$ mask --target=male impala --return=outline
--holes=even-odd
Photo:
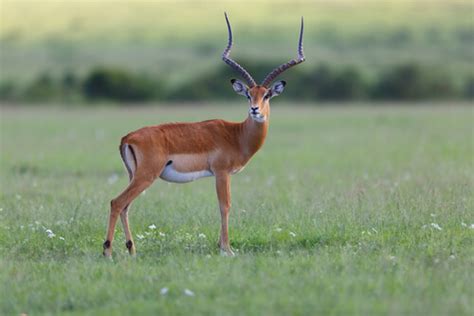
[[[216,180],[216,188],[221,216],[221,232],[219,244],[222,255],[233,255],[229,242],[228,231],[229,210],[231,205],[230,186],[230,176],[240,171],[263,144],[268,130],[270,109],[269,99],[281,94],[285,86],[285,81],[279,81],[270,86],[271,82],[281,73],[305,60],[302,44],[303,30],[303,18],[301,22],[298,49],[298,57],[276,68],[258,85],[245,69],[229,57],[233,42],[231,27],[226,14],[225,17],[229,35],[228,44],[222,55],[223,61],[235,70],[244,78],[248,85],[236,79],[230,80],[235,92],[248,98],[249,102],[248,118],[242,122],[236,123],[217,119],[193,123],[171,123],[142,128],[129,134],[122,138],[120,146],[121,157],[128,172],[130,180],[128,187],[117,197],[111,201],[111,209],[106,240],[103,245],[105,256],[111,256],[115,226],[120,214],[126,238],[126,246],[130,254],[135,254],[135,247],[128,223],[128,210],[130,203],[158,177],[166,181],[180,183],[189,182],[203,177],[214,176]]]

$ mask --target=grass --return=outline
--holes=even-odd
[[[197,120],[215,117],[238,120],[245,116],[245,105],[142,108],[53,108],[49,107],[1,108],[0,279],[0,314],[65,314],[70,315],[131,314],[294,315],[313,314],[336,315],[469,315],[473,309],[473,181],[473,108],[465,105],[403,107],[389,106],[335,106],[319,108],[279,104],[273,107],[268,139],[264,147],[241,173],[233,177],[233,206],[231,212],[231,242],[238,255],[233,258],[220,257],[217,250],[219,218],[212,177],[183,186],[159,181],[134,203],[130,215],[132,232],[145,238],[136,238],[138,257],[127,256],[121,227],[117,229],[114,260],[109,262],[101,257],[110,200],[121,191],[127,182],[117,149],[120,136],[143,125],[180,120]],[[191,290],[195,296],[184,295],[185,288]],[[170,289],[166,295],[159,294],[164,287]],[[47,228],[56,235],[48,239]]]
[[[118,66],[165,76],[167,81],[179,81],[200,74],[218,63],[227,38],[223,12],[228,11],[234,28],[236,42],[232,55],[240,60],[270,60],[278,64],[295,56],[299,17],[305,15],[305,49],[308,63],[350,64],[363,67],[369,71],[389,65],[413,61],[436,68],[440,66],[452,68],[453,73],[472,74],[473,4],[468,0],[428,1],[389,0],[383,1],[364,0],[312,1],[209,1],[71,1],[67,2],[45,1],[3,0],[1,6],[0,41],[2,53],[0,58],[4,80],[26,80],[41,72],[60,73],[67,70],[82,74],[96,65]]]

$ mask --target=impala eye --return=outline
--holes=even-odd
[[[270,98],[270,95],[272,94],[269,93],[265,95],[264,98],[265,100]]]

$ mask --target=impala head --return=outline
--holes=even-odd
[[[228,44],[222,55],[222,60],[240,74],[246,83],[236,79],[230,81],[235,92],[246,97],[249,101],[249,114],[252,119],[258,122],[263,122],[267,119],[269,112],[269,100],[274,97],[282,93],[286,84],[286,81],[278,81],[271,85],[275,78],[286,70],[304,61],[305,59],[302,42],[304,25],[303,24],[303,18],[301,19],[301,23],[298,47],[298,55],[297,59],[293,59],[286,63],[281,65],[276,68],[266,76],[260,85],[257,85],[255,81],[249,73],[240,65],[229,57],[233,42],[231,26],[226,13],[225,16],[229,35]]]
[[[274,97],[282,93],[286,84],[286,81],[278,81],[273,84],[270,88],[260,85],[253,86],[251,88],[241,81],[236,79],[232,79],[231,82],[233,88],[236,93],[244,96],[248,99],[249,105],[249,114],[252,119],[256,121],[261,123],[265,121],[268,116],[269,112],[269,100]]]

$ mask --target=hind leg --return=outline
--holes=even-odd
[[[111,201],[111,210],[110,212],[108,228],[106,240],[103,245],[104,250],[103,253],[105,257],[110,257],[112,253],[112,245],[116,223],[119,215],[125,211],[127,207],[136,197],[153,183],[154,179],[148,176],[149,177],[134,177],[127,188],[116,198]],[[131,230],[127,229],[126,234],[128,232],[130,239],[127,240],[132,241],[130,231]],[[128,218],[125,221],[128,228]],[[128,216],[126,212],[124,216]],[[133,246],[133,240],[132,243]]]
[[[125,235],[126,241],[126,246],[128,250],[130,255],[135,255],[136,251],[135,246],[131,232],[129,227],[128,216],[129,205],[127,205],[123,211],[120,214],[122,224]]]

